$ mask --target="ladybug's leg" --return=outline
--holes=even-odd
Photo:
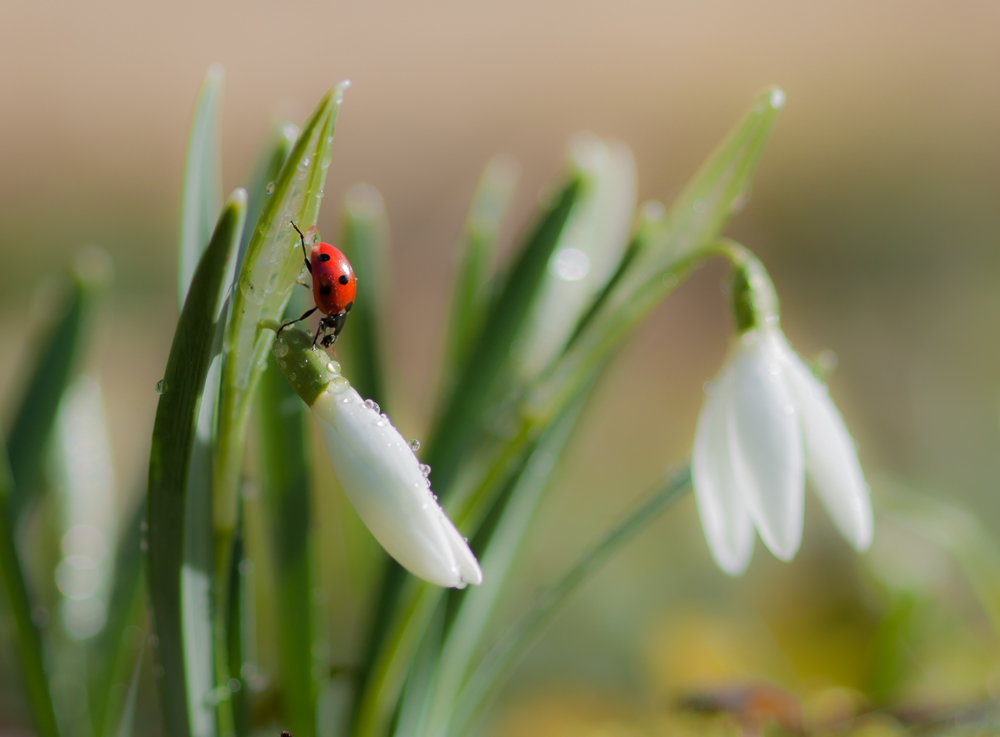
[[[318,308],[314,307],[305,312],[301,317],[295,320],[287,321],[282,324],[277,332],[280,334],[283,329],[287,327],[305,319],[312,315]]]
[[[314,336],[312,347],[315,348],[319,339],[321,334],[324,334],[328,327],[328,323],[329,317],[325,317],[320,320],[318,327]]]
[[[312,274],[311,264],[308,258],[305,244],[304,235],[301,230],[297,227],[293,221],[291,223],[293,227],[299,235],[305,263],[306,267],[310,274]]]
[[[347,312],[345,311],[332,316],[331,320],[333,324],[334,334],[335,337],[339,336],[340,332],[341,332],[346,320]]]

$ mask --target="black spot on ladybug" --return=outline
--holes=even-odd
[[[349,283],[349,279],[348,275],[344,274],[343,274],[339,276],[338,280],[341,285],[346,285]]]
[[[325,296],[330,294],[331,293],[331,289],[330,285],[326,284],[325,284],[320,287],[320,294]]]
[[[327,262],[331,260],[331,256],[326,253],[322,253],[318,256],[318,260],[321,262]]]
[[[344,310],[345,313],[350,312],[353,306],[353,301],[346,304]]]

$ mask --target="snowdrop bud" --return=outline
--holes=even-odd
[[[482,572],[466,541],[448,518],[432,493],[428,479],[409,444],[374,403],[366,403],[321,350],[312,348],[312,336],[291,326],[281,331],[272,348],[279,366],[295,390],[310,408],[321,432],[333,469],[344,491],[365,524],[387,552],[411,573],[433,584],[458,588],[483,582]],[[270,323],[262,327],[277,328]]]

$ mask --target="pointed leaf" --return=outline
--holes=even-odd
[[[191,280],[200,258],[210,239],[222,206],[223,195],[220,128],[223,71],[220,65],[212,65],[207,73],[197,100],[189,134],[182,191],[178,272],[178,305],[183,306]]]
[[[204,734],[204,727],[194,729],[192,724],[199,723],[192,712],[191,701],[200,704],[205,693],[197,694],[197,698],[189,694],[188,657],[190,653],[185,626],[185,599],[182,595],[187,529],[188,489],[201,405],[210,363],[216,327],[220,319],[227,285],[225,279],[229,263],[235,257],[246,214],[246,192],[237,189],[221,215],[213,237],[196,270],[178,323],[164,376],[154,425],[147,497],[148,548],[147,560],[149,593],[159,645],[156,654],[164,675],[159,680],[162,707],[168,735],[175,737]]]

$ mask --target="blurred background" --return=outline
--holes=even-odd
[[[1000,315],[1000,6],[990,2],[678,2],[330,3],[173,3],[169,7],[110,0],[98,3],[2,3],[0,15],[0,398],[16,396],[47,297],[46,285],[85,243],[105,248],[114,262],[115,281],[87,371],[103,383],[121,508],[143,488],[156,395],[177,315],[175,278],[182,167],[190,117],[205,71],[216,61],[226,70],[222,135],[226,192],[246,182],[259,147],[276,120],[302,120],[325,90],[345,77],[353,82],[341,111],[320,227],[327,238],[337,234],[340,198],[351,184],[368,181],[385,196],[393,233],[390,345],[393,419],[406,435],[420,438],[428,421],[454,267],[454,245],[481,168],[495,152],[511,153],[521,164],[521,181],[505,240],[507,247],[529,221],[540,190],[562,171],[567,139],[580,130],[622,140],[636,153],[642,197],[670,201],[761,88],[779,83],[788,99],[763,158],[751,200],[728,232],[759,254],[775,279],[788,338],[807,357],[831,348],[839,360],[830,388],[856,439],[877,500],[882,485],[904,485],[961,503],[992,535],[1000,522],[1000,346],[996,338]],[[973,705],[1000,693],[1000,650],[988,617],[951,556],[879,519],[874,550],[861,558],[849,551],[810,496],[803,549],[792,564],[777,563],[760,545],[747,576],[733,581],[714,569],[690,498],[668,513],[576,595],[514,675],[488,722],[493,735],[660,734],[670,706],[686,693],[736,683],[771,683],[795,693],[817,714],[882,697],[940,707]],[[522,555],[522,572],[501,617],[511,617],[671,466],[687,458],[704,384],[722,364],[730,329],[720,264],[708,264],[663,305],[617,361],[591,403]],[[24,726],[11,650],[0,647],[0,726]],[[356,648],[357,621],[330,621],[333,648],[347,659]],[[327,553],[330,581],[349,582],[351,575],[334,528]],[[341,506],[320,500],[335,518]],[[11,400],[0,415],[9,427]]]

